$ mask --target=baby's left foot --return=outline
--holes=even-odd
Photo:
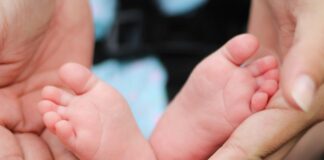
[[[42,94],[43,99],[39,104],[39,108],[44,120],[46,127],[58,137],[66,147],[83,160],[104,160],[111,159],[115,160],[124,159],[133,159],[135,156],[140,159],[146,159],[150,160],[154,159],[154,155],[149,145],[140,132],[131,113],[127,103],[118,92],[95,77],[88,69],[77,64],[70,63],[63,66],[58,73],[60,77],[66,87],[71,90],[71,93],[56,87],[49,86],[44,88]]]

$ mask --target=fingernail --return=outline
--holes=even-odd
[[[305,75],[300,75],[296,80],[292,90],[292,96],[294,100],[301,109],[306,112],[309,111],[315,93],[315,89],[316,87],[314,82],[309,76]]]

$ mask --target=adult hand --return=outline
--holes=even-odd
[[[268,108],[251,116],[239,126],[224,145],[212,156],[211,160],[229,160],[233,159],[256,160],[260,159],[281,160],[285,157],[303,135],[308,128],[319,121],[323,120],[324,114],[323,98],[324,94],[324,86],[322,86],[317,93],[315,97],[316,97],[311,109],[307,114],[293,109],[285,100],[279,91],[271,101]]]
[[[0,111],[0,159],[29,159],[33,160],[58,159],[75,159],[73,155],[66,151],[62,145],[57,141],[55,137],[45,130],[39,113],[36,107],[40,97],[40,91],[44,85],[52,84],[50,85],[62,86],[56,74],[56,70],[63,64],[67,62],[76,62],[90,67],[92,58],[93,40],[93,36],[91,17],[87,0],[1,0],[0,5]]]
[[[307,112],[313,100],[315,93],[324,80],[324,33],[324,0],[291,0],[287,1],[277,0],[264,0],[262,1],[254,0],[252,6],[252,10],[249,29],[251,33],[252,33],[258,37],[262,45],[265,52],[269,51],[276,54],[282,63],[281,82],[281,87],[283,90],[283,94],[289,104],[302,110]]]
[[[287,1],[277,0],[254,0],[252,6],[251,19],[249,28],[250,32],[258,37],[262,45],[261,52],[267,52],[276,54],[282,65],[281,74],[281,89],[271,101],[267,110],[257,113],[246,120],[233,134],[223,147],[218,150],[211,159],[215,160],[232,159],[262,159],[266,157],[269,159],[282,159],[302,135],[305,130],[324,118],[324,101],[322,100],[324,96],[324,88],[322,84],[324,77],[324,45],[322,45],[324,38],[324,24],[323,20],[324,16],[324,1],[320,0],[291,0]],[[269,155],[279,149],[279,152],[270,156]]]
[[[324,141],[323,137],[324,133],[324,122],[321,122],[309,129],[301,139],[291,151],[288,155],[285,160],[318,160],[323,159],[324,145]]]

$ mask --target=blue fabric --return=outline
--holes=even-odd
[[[116,19],[118,0],[90,0],[93,15],[95,30],[96,40],[99,40],[103,38],[107,35],[109,34]],[[157,0],[158,4],[160,8],[163,13],[169,16],[176,16],[188,13],[200,7],[208,2],[208,0]]]
[[[115,23],[117,8],[117,0],[91,0],[90,2],[91,4],[94,22],[95,28],[95,32],[96,40],[99,40],[105,37],[111,31],[114,21]]]
[[[137,122],[142,132],[147,139],[150,136],[159,118],[164,111],[165,107],[167,103],[166,84],[167,79],[166,72],[159,60],[153,57],[148,57],[132,62],[120,62],[116,60],[108,60],[104,62],[93,67],[93,70],[96,75],[103,80],[114,87],[125,97],[129,104]]]
[[[157,0],[158,3],[163,13],[169,16],[176,16],[185,14],[194,10],[200,7],[208,2],[208,0]]]

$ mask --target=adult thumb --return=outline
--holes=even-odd
[[[295,34],[294,41],[291,48],[285,58],[283,64],[282,68],[281,83],[283,90],[284,95],[289,103],[298,108],[306,112],[309,111],[315,95],[319,87],[323,83],[324,77],[324,22],[323,24],[324,13],[322,14],[312,11],[312,13],[302,14],[298,17],[297,21],[297,25]]]

